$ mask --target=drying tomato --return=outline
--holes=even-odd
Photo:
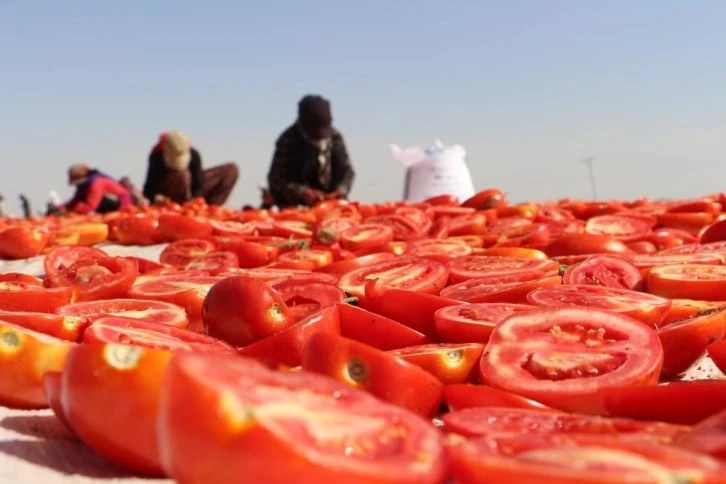
[[[139,215],[141,216],[124,217],[115,224],[113,232],[119,243],[123,245],[135,245],[144,246],[158,244],[163,242],[164,238],[160,232],[158,220],[154,217]]]
[[[242,475],[250,482],[342,482],[353,484],[402,484],[407,483],[436,484],[443,481],[446,468],[442,454],[439,433],[428,422],[406,411],[381,402],[361,392],[328,379],[306,373],[274,372],[243,358],[204,357],[188,353],[177,353],[172,360],[164,386],[159,422],[161,455],[165,456],[164,467],[177,482],[195,483],[236,484]],[[329,429],[344,429],[345,439],[340,440],[340,434]]]
[[[682,264],[680,265],[659,266],[651,269],[648,278],[648,288],[650,292],[664,297],[686,299],[692,299],[712,301],[721,301],[726,293],[726,266],[699,264]]]
[[[158,223],[158,231],[164,239],[172,241],[210,236],[214,232],[210,222],[200,217],[195,217],[177,214],[166,213],[159,216]]]
[[[523,278],[523,274],[514,274],[488,278],[478,278],[465,281],[449,286],[440,292],[440,297],[471,303],[480,303],[489,302],[518,304],[527,302],[527,295],[536,289],[561,285],[561,277],[557,275],[528,280]]]
[[[189,323],[184,309],[176,305],[160,301],[133,299],[110,299],[101,301],[82,302],[63,306],[58,310],[58,314],[68,316],[84,316],[92,322],[106,316],[115,316],[136,319],[168,325],[184,329],[188,327]]]
[[[105,257],[96,259],[83,259],[75,262],[62,272],[52,275],[47,275],[44,280],[44,286],[49,287],[72,287],[76,292],[76,301],[90,301],[125,297],[138,275],[138,269],[134,261],[120,257]]]
[[[563,274],[563,285],[595,285],[613,288],[641,291],[645,290],[645,281],[641,272],[638,267],[626,260],[616,257],[602,255],[591,257],[567,268]]]
[[[218,251],[203,255],[191,261],[184,269],[188,271],[203,271],[215,275],[222,273],[231,269],[239,267],[239,261],[238,257],[234,252],[226,251]]]
[[[707,353],[714,363],[722,373],[726,373],[726,341],[715,341],[707,347]]]
[[[339,243],[343,248],[357,252],[369,252],[379,249],[393,240],[394,236],[394,232],[391,226],[379,223],[363,223],[349,228],[339,233]]]
[[[670,323],[659,329],[657,333],[662,345],[664,353],[664,362],[661,375],[665,378],[674,377],[685,372],[699,359],[706,353],[707,346],[714,341],[720,340],[726,336],[726,308],[721,308],[706,313]]]
[[[690,432],[685,432],[681,434],[674,439],[674,444],[679,446],[702,454],[706,454],[721,459],[722,461],[726,459],[726,411],[722,411],[691,427]]]
[[[79,260],[96,258],[97,259],[108,257],[107,253],[99,249],[91,247],[68,245],[70,246],[59,246],[52,249],[45,257],[43,265],[44,269],[46,275],[55,275],[60,273]]]
[[[466,304],[444,307],[435,311],[434,316],[436,333],[442,341],[449,343],[487,343],[495,326],[511,315],[524,311],[530,311],[536,309],[530,305],[520,304],[494,303],[482,303],[478,304]]]
[[[24,259],[34,257],[40,254],[47,244],[49,239],[49,232],[38,227],[26,226],[20,226],[8,228],[0,232],[0,258],[9,259]]]
[[[337,307],[340,320],[340,334],[344,337],[352,339],[385,351],[404,348],[432,342],[427,336],[391,319],[352,305],[337,303]]]
[[[449,410],[454,411],[470,408],[486,407],[509,408],[538,409],[556,411],[533,400],[519,396],[513,393],[491,387],[484,385],[462,384],[454,384],[445,386],[443,393],[443,397]]]
[[[229,220],[228,221],[212,220],[214,219],[208,221],[212,227],[213,234],[219,236],[233,237],[238,236],[254,235],[256,232],[256,226],[252,223],[248,223]]]
[[[43,385],[43,376],[46,372],[55,371],[62,371],[65,365],[67,355],[74,343],[30,330],[4,321],[0,321],[0,405],[13,408],[32,409],[48,408]]]
[[[70,352],[62,378],[62,389],[64,414],[74,431],[83,442],[100,455],[112,462],[143,475],[164,476],[157,443],[157,419],[161,384],[172,352],[126,345],[109,344],[105,345],[79,345]],[[115,408],[124,411],[108,411]]]
[[[365,285],[367,280],[377,279],[381,285],[429,294],[438,294],[445,287],[449,274],[449,270],[444,264],[427,259],[411,257],[382,262],[350,271],[342,275],[339,281],[340,287],[348,293],[357,297],[365,296]]]
[[[290,311],[292,317],[295,321],[299,321],[324,308],[332,306],[345,300],[347,295],[336,285],[312,280],[289,278],[281,281],[272,283],[272,287],[279,293]]]
[[[521,247],[511,247],[499,246],[485,249],[482,250],[480,255],[489,256],[520,258],[528,258],[544,260],[548,259],[547,255],[540,250],[536,249]]]
[[[157,273],[166,269],[163,265],[148,259],[131,256],[124,256],[124,258],[132,261],[136,263],[138,270],[139,275],[144,275],[150,273]],[[172,270],[174,269],[168,268]]]
[[[343,274],[350,271],[376,264],[380,262],[389,261],[395,259],[395,255],[389,252],[379,252],[349,259],[336,261],[329,265],[318,268],[316,271],[334,274]]]
[[[159,257],[160,263],[179,268],[184,269],[194,260],[215,250],[215,243],[210,240],[202,239],[188,238],[190,239],[176,240],[163,249]],[[226,250],[221,247],[220,250]]]
[[[258,268],[273,262],[278,255],[280,249],[276,246],[263,244],[246,240],[228,240],[223,242],[218,242],[218,250],[223,251],[232,252],[236,254],[240,268]]]
[[[653,385],[657,383],[663,360],[663,352],[657,336],[653,330],[636,319],[614,312],[574,307],[541,309],[515,314],[495,327],[481,361],[480,373],[483,382],[560,409],[586,412],[589,408],[583,408],[573,402],[574,397],[596,395],[604,389],[614,387]]]
[[[674,321],[690,318],[695,316],[709,313],[721,308],[726,308],[726,301],[703,301],[684,299],[671,299],[672,304],[662,323],[663,326]]]
[[[72,302],[76,296],[76,291],[71,287],[49,288],[40,287],[34,284],[30,284],[22,282],[0,282],[0,310],[9,311],[52,313],[61,307]]]
[[[10,272],[1,274],[0,275],[0,282],[10,282],[12,283],[17,282],[27,284],[31,286],[42,287],[42,279],[37,277],[26,274],[14,272]]]
[[[441,401],[443,385],[436,377],[424,370],[393,355],[356,341],[339,336],[326,333],[318,333],[310,337],[304,351],[302,365],[303,370],[322,374],[356,388],[364,389],[383,400],[400,406],[421,415],[431,417],[438,408]],[[406,385],[401,385],[400,381],[405,381]]]
[[[406,253],[412,256],[419,257],[435,257],[440,256],[445,260],[467,256],[472,253],[472,249],[465,241],[451,238],[452,239],[423,239],[411,242],[406,249]]]
[[[464,343],[462,344],[428,344],[408,347],[392,351],[390,353],[429,372],[446,385],[458,383],[472,382],[478,378],[478,364],[485,346],[479,343]]]
[[[274,265],[276,267],[303,270],[312,270],[329,265],[333,262],[333,253],[329,250],[304,249],[304,250],[289,251],[279,255]]]
[[[472,279],[480,279],[485,278],[494,280],[499,279],[504,275],[513,277],[519,275],[518,280],[525,281],[559,274],[559,264],[553,261],[530,258],[491,256],[468,256],[456,258],[449,263],[450,274],[449,279],[452,284]]]
[[[560,256],[579,255],[590,255],[607,253],[614,254],[632,254],[632,251],[621,241],[609,236],[589,234],[567,234],[552,241],[543,251],[550,257]]]
[[[491,188],[493,189],[486,189],[478,192],[460,205],[463,207],[470,207],[478,210],[495,209],[506,204],[505,197],[503,193],[500,190]]]
[[[586,233],[595,235],[599,235],[613,237],[621,241],[630,242],[637,240],[648,234],[652,230],[655,225],[655,219],[651,222],[647,219],[618,215],[603,215],[590,218],[587,222],[585,228]]]
[[[245,346],[282,331],[293,324],[294,320],[284,300],[280,294],[262,281],[246,276],[234,276],[219,281],[210,289],[203,303],[202,318],[206,332],[211,336],[216,337],[236,346]]]
[[[56,371],[49,371],[43,374],[43,387],[46,400],[48,405],[55,415],[59,422],[63,425],[72,433],[73,431],[65,415],[62,402],[62,372]]]
[[[67,316],[37,312],[21,311],[10,311],[0,310],[0,320],[4,321],[38,332],[69,341],[77,341],[90,322],[88,319],[82,316]]]

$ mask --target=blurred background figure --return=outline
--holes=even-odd
[[[29,218],[33,217],[33,208],[31,202],[25,194],[20,194],[19,197],[24,218]]]
[[[153,148],[148,159],[148,168],[142,195],[152,203],[168,201],[182,203],[201,196],[208,204],[223,205],[229,197],[237,181],[239,173],[237,165],[231,162],[204,170],[200,153],[191,144],[188,137],[180,131],[169,131],[161,135],[159,141]]]
[[[7,214],[5,206],[5,200],[3,195],[1,193],[0,196],[0,218],[4,218],[7,217]]]
[[[148,206],[149,203],[144,196],[141,190],[133,184],[128,176],[123,176],[119,181],[120,184],[129,191],[133,201],[133,204],[138,207],[143,207]]]
[[[76,188],[76,192],[71,200],[57,208],[62,212],[74,212],[82,214],[91,213],[108,213],[133,205],[131,194],[119,182],[95,169],[83,164],[77,164],[70,167],[68,171],[68,183]]]
[[[302,205],[311,206],[324,199],[346,199],[354,182],[355,174],[342,136],[332,125],[333,118],[330,103],[327,99],[317,95],[307,95],[301,99],[298,105],[298,116],[296,122],[280,135],[277,141],[268,177],[269,194],[275,206],[282,207]]]

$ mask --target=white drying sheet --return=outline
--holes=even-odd
[[[50,410],[34,411],[20,411],[0,407],[0,483],[9,484],[52,483],[52,484],[113,482],[124,483],[167,483],[171,480],[136,478],[93,453],[63,427]],[[115,245],[98,246],[113,255],[133,255],[157,261],[165,245],[146,247],[127,247]],[[11,272],[20,272],[33,275],[43,275],[43,257],[22,261],[0,261],[0,273]],[[703,358],[684,379],[726,379],[708,358]]]

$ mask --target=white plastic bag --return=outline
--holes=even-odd
[[[444,147],[440,140],[436,140],[435,144],[427,149],[417,146],[403,149],[396,145],[389,145],[389,154],[396,160],[403,164],[407,169],[404,191],[404,200],[411,202],[419,202],[431,197],[441,195],[455,195],[461,202],[474,195],[475,191],[469,170],[466,164],[466,150],[460,145]]]

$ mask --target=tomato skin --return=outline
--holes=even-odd
[[[723,339],[726,334],[726,307],[711,312],[668,324],[658,329],[657,333],[664,351],[664,361],[661,378],[670,378],[684,373],[706,353],[707,346],[712,342]]]
[[[162,214],[158,220],[158,230],[161,236],[166,240],[173,241],[192,238],[199,238],[213,235],[213,226],[206,220],[197,217],[175,214]]]
[[[478,210],[495,209],[506,204],[505,197],[503,193],[500,190],[492,188],[493,189],[486,189],[476,193],[476,194],[461,203],[461,207],[470,207]]]
[[[690,299],[710,301],[721,301],[726,293],[726,267],[720,265],[698,264],[679,264],[681,265],[662,266],[654,267],[650,270],[647,283],[649,292],[664,297],[680,299]]]
[[[305,348],[309,339],[315,334],[322,332],[337,335],[341,333],[338,310],[336,306],[332,306],[311,315],[307,318],[273,335],[241,348],[238,350],[240,355],[256,360],[271,368],[277,368],[281,366],[292,368],[301,365]]]
[[[56,371],[50,371],[43,374],[43,383],[44,393],[49,407],[53,412],[58,420],[65,428],[71,432],[73,432],[72,428],[65,415],[62,402],[62,372]]]
[[[655,244],[649,241],[645,240],[639,240],[637,241],[629,242],[625,245],[636,254],[652,254],[657,253],[658,249]]]
[[[198,238],[187,238],[178,240],[172,242],[164,248],[159,257],[160,263],[183,269],[185,269],[192,261],[201,256],[215,251],[215,243],[210,240]],[[218,250],[226,250],[223,247]]]
[[[707,352],[709,356],[717,367],[722,373],[726,373],[726,342],[722,340],[709,344],[707,348]]]
[[[318,268],[317,271],[320,272],[335,274],[343,274],[364,267],[376,264],[380,262],[389,261],[395,259],[395,255],[389,252],[377,252],[371,254],[365,255],[351,259],[337,261],[327,266]]]
[[[395,404],[420,415],[430,417],[434,415],[441,401],[443,385],[436,377],[426,371],[391,354],[376,349],[370,346],[339,336],[323,333],[317,333],[310,338],[305,348],[302,364],[303,370],[322,374],[353,387],[365,390],[387,402]],[[400,381],[406,381],[406,385],[400,385]]]
[[[543,251],[550,257],[586,254],[600,254],[604,253],[617,254],[632,254],[632,252],[623,242],[611,237],[601,235],[585,234],[569,234],[561,237],[550,243]]]
[[[250,482],[288,482],[292,483],[337,482],[349,484],[405,484],[410,482],[437,484],[444,481],[446,468],[438,432],[429,423],[410,413],[378,401],[363,392],[313,374],[271,372],[244,358],[205,358],[192,354],[177,354],[173,359],[165,380],[159,421],[160,441],[165,468],[176,481],[188,484],[237,484],[242,475]],[[344,448],[334,436],[324,432],[319,420],[324,417],[333,426],[346,426],[346,441],[351,443],[351,449],[363,449],[360,444],[367,442],[366,451],[344,453]],[[365,427],[369,422],[378,422],[391,432],[384,442],[385,430]],[[284,417],[274,411],[281,404],[288,406],[289,411]],[[219,412],[207,412],[214,407]]]
[[[0,320],[4,321],[41,333],[45,334],[68,341],[77,342],[83,332],[90,323],[88,319],[82,316],[67,316],[45,313],[40,313],[25,311],[8,311],[0,310]]]
[[[83,259],[108,257],[107,253],[97,248],[73,245],[61,246],[53,248],[46,256],[44,260],[44,270],[46,275],[53,275],[58,274],[72,265],[73,263]]]
[[[722,411],[691,427],[690,431],[677,436],[674,440],[674,444],[681,447],[703,454],[707,454],[720,459],[722,461],[726,459],[726,412]]]
[[[412,258],[401,258],[382,262],[369,266],[354,270],[342,275],[339,281],[339,286],[348,293],[357,297],[365,296],[365,289],[366,281],[374,278],[379,280],[380,284],[397,288],[436,295],[445,287],[449,276],[449,270],[445,264],[421,258],[410,257]]]
[[[64,413],[74,431],[83,442],[108,460],[143,475],[164,476],[159,454],[156,420],[159,408],[160,388],[165,371],[173,352],[133,346],[111,344],[107,345],[81,345],[74,348],[69,354],[62,378],[62,400]],[[107,411],[120,406],[124,412]]]
[[[42,285],[42,279],[29,275],[15,272],[6,273],[0,274],[0,282],[18,282],[34,286],[41,287]]]
[[[45,394],[43,383],[43,375],[47,372],[56,371],[62,371],[65,365],[67,356],[74,343],[48,336],[4,321],[0,321],[0,405],[12,408],[25,409],[39,409],[48,408],[48,404]]]
[[[283,300],[289,309],[292,317],[295,321],[299,321],[324,308],[343,302],[346,298],[345,293],[336,285],[328,283],[311,280],[297,279],[290,278],[279,282],[275,282],[270,285],[281,295]]]
[[[115,224],[114,233],[115,237],[121,245],[135,245],[144,246],[162,243],[164,238],[159,230],[159,224],[157,218],[141,215],[143,216],[124,217]]]
[[[608,287],[641,291],[645,289],[645,281],[641,272],[634,264],[620,258],[609,256],[595,256],[568,267],[563,274],[563,285],[598,285]]]
[[[477,365],[485,346],[479,343],[464,343],[462,344],[427,344],[409,347],[402,349],[391,351],[389,353],[421,368],[432,374],[445,385],[475,381],[478,377],[478,370]]]
[[[63,306],[72,302],[76,296],[76,291],[72,288],[68,287],[52,288],[45,288],[23,283],[4,282],[0,284],[0,310],[16,312],[30,312],[53,313]]]
[[[449,343],[487,343],[495,326],[508,317],[522,311],[531,311],[536,309],[530,305],[520,304],[492,303],[482,303],[478,304],[462,304],[440,308],[434,312],[434,318],[436,333],[442,341]]]
[[[235,346],[245,346],[282,331],[291,326],[294,322],[289,309],[279,293],[263,282],[247,276],[235,276],[218,281],[209,291],[203,303],[202,316],[205,330],[209,335],[223,340]]]
[[[89,301],[118,298],[126,296],[129,290],[138,276],[138,268],[135,261],[120,257],[106,257],[95,259],[83,259],[75,262],[65,270],[55,275],[46,276],[44,280],[44,286],[49,288],[68,287],[75,289],[77,301]]]
[[[34,257],[40,254],[47,244],[49,237],[48,232],[37,227],[25,226],[19,226],[6,229],[0,232],[0,258],[9,259],[24,259]]]
[[[57,313],[64,316],[83,316],[92,322],[101,318],[108,316],[126,317],[164,324],[183,329],[187,328],[189,324],[185,310],[176,305],[160,301],[153,301],[137,299],[111,299],[100,301],[81,302],[66,305],[58,309]]]
[[[484,385],[462,384],[452,384],[446,386],[443,391],[443,397],[447,406],[450,411],[456,411],[471,408],[491,407],[533,409],[547,410],[555,412],[556,410],[552,409],[533,400],[522,397],[513,393]]]
[[[419,332],[391,319],[349,304],[338,303],[336,305],[340,320],[340,334],[344,337],[358,341],[384,351],[394,350],[433,342],[430,338]]]
[[[523,312],[510,317],[495,327],[481,360],[480,375],[483,383],[524,396],[561,410],[591,413],[593,408],[581,405],[575,400],[598,395],[604,390],[614,387],[653,385],[657,383],[663,361],[663,351],[658,338],[652,329],[636,319],[612,312],[575,307],[567,307]],[[571,366],[557,364],[566,361],[569,353],[577,355]],[[611,347],[610,339],[619,342]],[[536,349],[530,349],[534,343]]]

